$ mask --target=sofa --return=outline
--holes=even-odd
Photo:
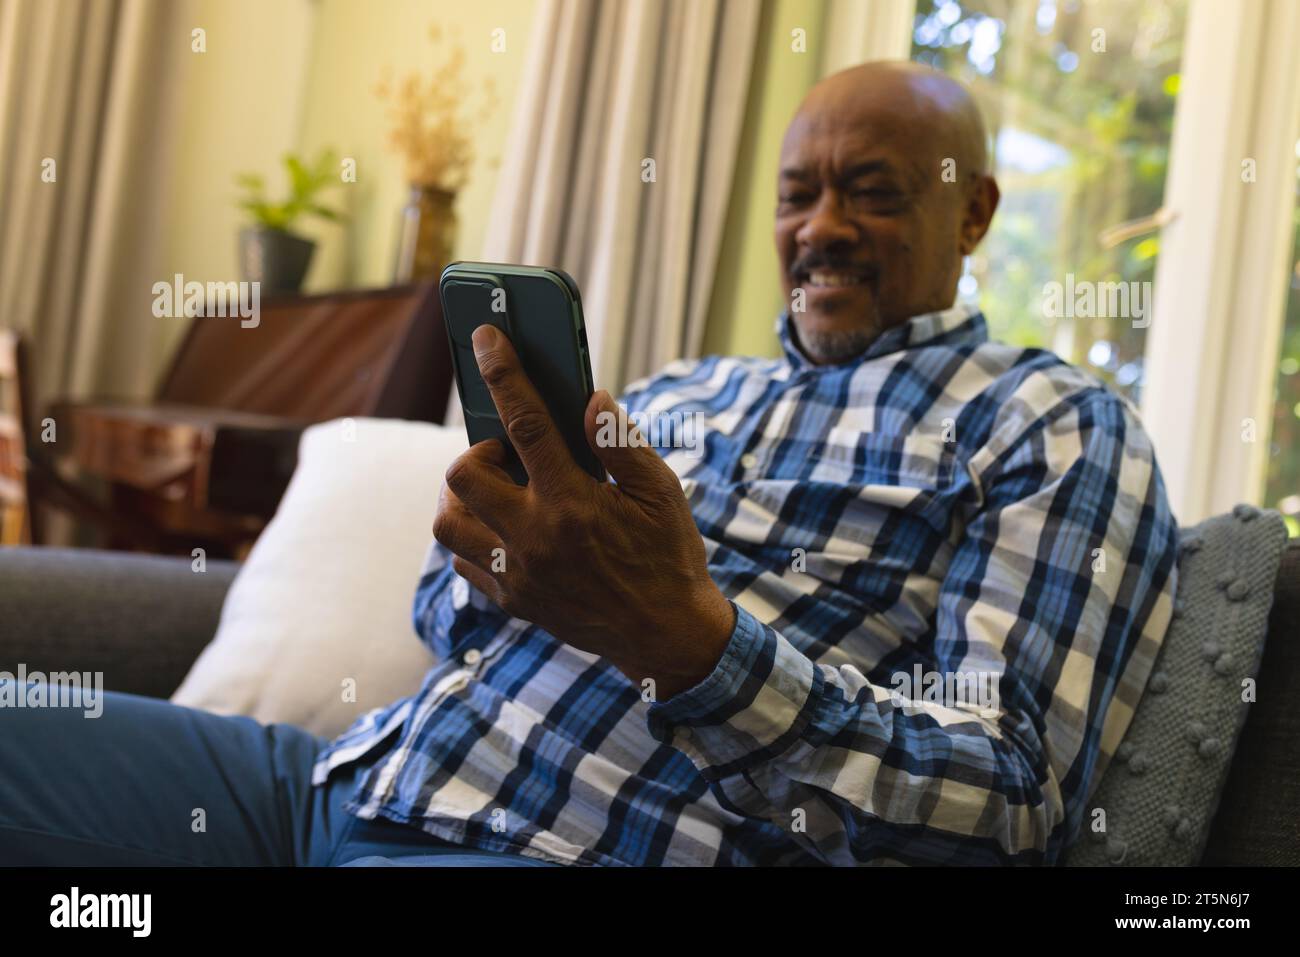
[[[352,420],[315,426],[303,436],[299,468],[275,518],[245,562],[152,556],[83,549],[35,548],[0,549],[0,670],[101,672],[108,690],[168,698],[187,705],[298,723],[322,734],[336,733],[359,712],[413,690],[428,662],[409,625],[409,611],[443,467],[464,443],[458,431],[416,423]],[[1064,861],[1077,866],[1300,864],[1300,678],[1300,541],[1289,541],[1277,513],[1242,506],[1183,532],[1175,619],[1125,737],[1095,791],[1081,832]],[[285,604],[312,608],[318,617],[304,625],[299,613],[278,633],[259,628]],[[337,675],[355,691],[340,711]],[[302,686],[315,689],[316,700],[287,703]],[[360,494],[369,494],[367,510],[355,508]],[[334,653],[347,663],[326,664]]]

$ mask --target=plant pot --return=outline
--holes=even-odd
[[[450,260],[457,224],[454,208],[456,193],[431,186],[411,186],[407,205],[403,207],[394,280],[397,284],[437,277]]]
[[[259,227],[249,227],[241,230],[239,236],[239,256],[243,278],[247,281],[261,283],[261,295],[291,294],[299,292],[315,248],[315,242],[287,232]]]

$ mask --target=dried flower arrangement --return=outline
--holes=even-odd
[[[391,123],[388,142],[403,159],[407,180],[413,186],[439,189],[456,192],[465,184],[474,155],[471,119],[481,122],[497,107],[495,84],[488,78],[480,92],[481,106],[471,112],[471,88],[464,75],[465,47],[458,42],[445,40],[441,29],[436,24],[428,31],[436,49],[451,49],[431,76],[412,71],[395,83],[387,69],[376,88],[376,94],[390,104],[388,113]]]

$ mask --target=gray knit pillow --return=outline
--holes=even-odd
[[[1287,534],[1279,514],[1239,504],[1232,513],[1215,517],[1181,532],[1178,587],[1173,619],[1127,733],[1088,804],[1080,836],[1067,852],[1067,864],[1185,866],[1199,862],[1248,708],[1243,701],[1243,679],[1255,677],[1264,644],[1275,579]],[[1105,833],[1092,830],[1097,808],[1105,810]]]

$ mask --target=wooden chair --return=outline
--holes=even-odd
[[[10,330],[0,329],[0,546],[28,544],[31,540],[30,503],[27,488],[27,460],[24,421],[23,389],[19,373],[20,338]]]

